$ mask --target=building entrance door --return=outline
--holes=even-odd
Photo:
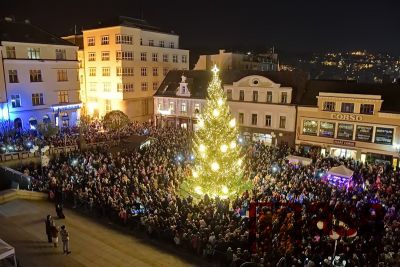
[[[354,150],[342,148],[331,148],[330,153],[333,156],[343,158],[356,159],[357,155],[357,150]]]

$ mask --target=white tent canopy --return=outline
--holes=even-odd
[[[312,163],[312,159],[304,157],[302,157],[298,156],[290,155],[285,158],[290,162],[288,163],[295,164],[310,165]]]
[[[339,165],[341,166],[333,167],[327,172],[328,176],[329,174],[332,175],[346,178],[350,179],[353,175],[354,172],[351,170],[347,168],[343,165]]]
[[[9,257],[13,257],[14,259],[14,266],[18,266],[17,265],[15,254],[15,248],[10,245],[4,241],[5,240],[0,239],[0,260],[2,260]]]

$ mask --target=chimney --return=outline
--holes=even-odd
[[[219,52],[219,54],[221,54],[225,53],[225,49],[220,49]]]

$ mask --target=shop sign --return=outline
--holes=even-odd
[[[355,147],[355,145],[356,143],[352,141],[340,140],[335,139],[334,141],[333,139],[333,143],[337,145],[338,145],[346,146]]]
[[[360,115],[353,114],[349,114],[333,113],[332,115],[331,113],[331,118],[334,119],[348,121],[362,121],[363,119],[364,118]]]

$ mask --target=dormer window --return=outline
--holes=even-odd
[[[187,90],[187,89],[186,85],[182,85],[181,88],[181,94],[186,94]]]
[[[281,103],[285,104],[286,102],[287,104],[287,92],[282,92],[281,95]]]
[[[179,86],[177,90],[177,95],[180,96],[190,97],[190,92],[188,88],[188,83],[186,81],[186,77],[182,75],[181,78],[182,79]]]

